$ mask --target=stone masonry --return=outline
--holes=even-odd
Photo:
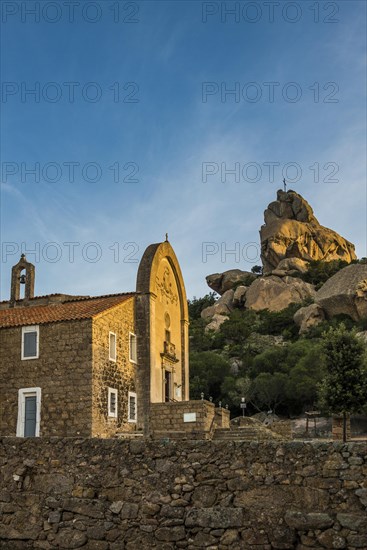
[[[212,439],[215,428],[230,428],[230,414],[229,410],[216,408],[213,403],[205,400],[167,403],[157,403],[151,404],[151,433],[154,438],[160,438],[164,437],[180,439]],[[195,415],[185,422],[185,415]]]
[[[18,414],[18,388],[40,387],[42,392],[41,420],[40,433],[44,436],[74,436],[78,434],[85,437],[90,435],[92,408],[91,388],[92,382],[92,326],[90,318],[83,320],[44,324],[40,328],[40,354],[37,360],[21,361],[21,327],[17,327],[2,329],[0,335],[0,393],[1,397],[0,424],[0,434],[10,436],[15,436]]]
[[[93,318],[93,364],[92,387],[92,437],[111,437],[118,431],[134,431],[137,424],[128,422],[128,391],[135,392],[136,388],[135,382],[137,366],[129,360],[129,332],[134,333],[134,298],[104,312]],[[118,418],[108,418],[107,390],[108,386],[118,390]],[[116,361],[110,361],[109,356],[109,331],[116,333]]]
[[[1,483],[0,498],[0,548],[6,550],[39,549],[131,550],[146,549],[174,550],[178,548],[215,550],[330,549],[334,548],[354,550],[367,548],[367,448],[365,443],[227,442],[187,441],[172,442],[168,440],[148,442],[143,440],[125,441],[115,439],[3,438],[0,442]]]

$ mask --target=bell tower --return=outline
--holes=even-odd
[[[20,284],[25,284],[24,299],[26,303],[29,299],[34,297],[35,271],[35,266],[31,263],[26,260],[25,254],[22,254],[19,261],[12,269],[11,283],[11,287],[10,306],[14,307],[16,301],[21,299],[20,292]]]

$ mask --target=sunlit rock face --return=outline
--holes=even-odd
[[[307,201],[299,194],[291,190],[286,192],[278,189],[277,200],[269,204],[264,213],[265,224],[260,228],[261,250],[261,256],[265,274],[276,269],[280,262],[287,258],[299,258],[305,261],[316,260],[331,261],[340,259],[349,263],[356,258],[354,245],[332,230],[320,225]]]
[[[308,299],[313,299],[316,293],[314,289],[313,285],[307,283],[298,278],[286,276],[282,278],[273,275],[266,277],[262,277],[253,282],[246,294],[246,300],[245,307],[257,311],[267,309],[270,311],[280,311],[287,307],[292,303],[300,303]]]
[[[316,294],[315,301],[326,313],[329,318],[339,314],[346,314],[356,321],[367,317],[367,264],[354,264],[344,268],[328,279]]]
[[[299,333],[302,334],[306,333],[309,329],[321,323],[325,319],[325,315],[324,311],[318,304],[314,303],[306,307],[302,307],[296,312],[293,318],[296,325],[300,328]]]
[[[206,278],[207,283],[210,288],[219,294],[222,295],[227,291],[239,285],[249,286],[257,277],[256,275],[251,272],[245,271],[238,269],[233,269],[221,273],[217,273],[209,275]]]

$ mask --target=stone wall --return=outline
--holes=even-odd
[[[41,406],[40,435],[45,436],[59,435],[74,436],[79,433],[82,437],[91,435],[91,416],[92,412],[91,391],[92,380],[91,319],[44,324],[39,325],[39,357],[35,359],[21,360],[22,327],[0,329],[0,434],[6,436],[15,436],[18,416],[18,389],[41,387]]]
[[[278,549],[343,548],[351,550],[367,548],[367,447],[365,443],[337,443],[269,442],[265,443],[188,441],[126,441],[107,439],[29,439],[3,438],[0,442],[1,485],[0,496],[0,548],[11,550],[25,549],[82,548],[90,550],[187,549],[250,549],[265,550]]]
[[[150,424],[153,438],[165,437],[172,438],[177,438],[194,437],[206,439],[211,439],[214,429],[218,427],[223,428],[230,428],[230,412],[225,409],[216,409],[214,403],[204,400],[194,400],[183,402],[157,403],[151,403]],[[191,418],[186,417],[191,414]]]
[[[128,422],[128,391],[135,392],[137,388],[135,384],[137,365],[130,361],[129,348],[129,332],[134,333],[134,299],[132,298],[123,303],[104,312],[93,319],[93,367],[92,390],[93,397],[92,418],[92,437],[111,437],[118,431],[134,431],[137,424]],[[108,386],[118,390],[118,417],[114,418],[108,416]],[[116,333],[116,362],[109,359],[109,332]]]
[[[230,429],[230,412],[228,409],[218,408],[216,409],[215,410],[215,417],[214,424],[215,422],[215,427],[218,428]]]

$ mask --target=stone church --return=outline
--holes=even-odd
[[[112,437],[120,432],[149,434],[153,404],[172,406],[189,403],[188,364],[188,308],[183,278],[177,258],[169,241],[148,246],[138,268],[136,291],[95,297],[54,294],[43,296],[34,296],[35,268],[23,255],[12,271],[10,300],[0,304],[0,436],[61,436]]]

